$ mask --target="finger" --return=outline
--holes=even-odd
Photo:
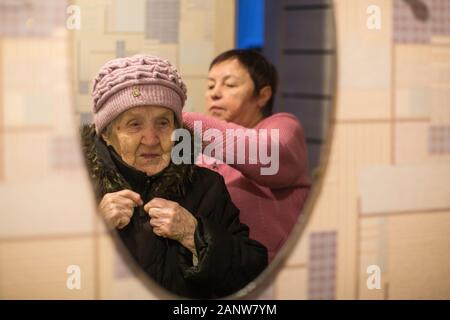
[[[120,229],[124,228],[125,226],[129,224],[130,220],[129,218],[125,217],[121,217],[118,222],[117,224],[117,228]]]
[[[118,196],[114,201],[122,207],[126,207],[127,208],[132,209],[138,206],[134,201],[128,198],[122,196]]]
[[[125,207],[131,209],[137,206],[135,202],[132,200],[121,195],[117,193],[112,193],[105,195],[105,196],[102,200],[101,205],[108,208],[112,209],[116,207],[116,206]]]
[[[174,203],[173,201],[168,200],[161,198],[159,198],[155,197],[144,206],[144,208],[147,212],[150,207],[160,208],[171,207],[172,207]]]
[[[121,229],[125,228],[128,224],[127,222],[124,222],[120,223],[117,227],[117,229]]]
[[[163,228],[159,227],[154,227],[153,230],[153,232],[157,235],[161,237],[164,237],[165,239],[166,235],[166,234]]]
[[[148,212],[150,208],[160,208],[165,206],[165,202],[163,200],[165,199],[156,198],[151,199],[148,203],[144,205],[144,210]]]
[[[156,227],[160,227],[162,225],[162,221],[160,219],[152,218],[149,221],[150,225],[155,228]]]
[[[166,209],[162,208],[150,208],[148,212],[148,213],[150,217],[155,219],[165,217],[168,215],[166,211]]]
[[[127,208],[122,208],[121,210],[121,214],[130,219],[131,219],[131,218],[133,214],[134,210],[126,207]]]
[[[134,211],[133,208],[129,208],[128,206],[124,206],[117,204],[111,204],[108,208],[111,216],[115,217],[119,217],[124,216],[131,218],[131,215],[132,217]]]
[[[118,191],[117,194],[124,197],[129,199],[133,201],[137,206],[143,205],[143,202],[140,195],[137,193],[133,191],[128,189],[123,189],[125,190]]]

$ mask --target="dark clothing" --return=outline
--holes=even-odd
[[[84,127],[82,132],[84,149],[90,173],[94,183],[99,201],[107,193],[126,189],[130,189],[140,194],[144,204],[156,196],[176,202],[193,214],[199,223],[193,235],[198,256],[198,264],[194,267],[192,253],[177,241],[160,237],[154,234],[149,223],[149,216],[141,206],[136,208],[129,224],[117,232],[139,266],[154,280],[165,288],[178,295],[195,298],[214,298],[226,296],[242,288],[257,276],[267,265],[267,249],[259,243],[249,238],[249,228],[239,221],[239,211],[232,202],[222,177],[218,174],[208,169],[186,164],[176,165],[172,163],[158,174],[150,176],[129,166],[95,134],[93,127]]]

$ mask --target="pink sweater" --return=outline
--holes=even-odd
[[[229,164],[201,155],[197,160],[197,164],[203,166],[220,173],[224,178],[233,202],[240,210],[241,221],[250,227],[250,237],[267,246],[270,262],[285,242],[289,234],[296,222],[307,197],[310,185],[308,170],[307,150],[302,126],[295,116],[287,113],[278,113],[264,119],[254,128],[250,129],[198,113],[184,112],[183,117],[184,126],[189,129],[194,130],[194,121],[202,121],[202,131],[212,128],[218,129],[223,135],[223,143],[219,142],[217,148],[223,151],[224,158]],[[261,168],[268,167],[268,163],[262,165],[257,158],[258,163],[252,165],[248,158],[250,154],[248,140],[245,149],[246,160],[244,164],[237,164],[236,151],[234,161],[228,161],[232,154],[227,146],[233,138],[227,140],[226,129],[245,129],[247,134],[261,132],[260,129],[266,129],[269,137],[272,129],[279,129],[279,165],[278,172],[274,175],[261,175]],[[214,162],[211,164],[201,164],[202,158]],[[239,139],[235,137],[234,141],[236,149]],[[255,138],[259,141],[260,137],[257,133]],[[204,146],[210,144],[209,139]],[[203,139],[207,140],[205,134]],[[214,139],[212,143],[217,143]]]

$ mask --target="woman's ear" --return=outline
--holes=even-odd
[[[261,108],[265,106],[268,102],[272,96],[272,88],[269,86],[265,86],[260,90],[258,100],[258,106]]]
[[[111,144],[110,140],[108,135],[104,133],[101,134],[101,135],[103,139],[106,143],[109,147]]]

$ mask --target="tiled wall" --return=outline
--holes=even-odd
[[[450,155],[448,149],[450,118],[448,106],[450,55],[450,39],[447,31],[449,16],[446,0],[422,1],[429,11],[414,13],[429,20],[418,23],[405,0],[337,0],[333,7],[337,23],[338,88],[329,166],[309,224],[264,297],[280,299],[345,299],[450,298],[449,268],[450,220]],[[172,11],[168,12],[157,6],[163,1],[136,1],[134,7],[121,7],[121,2],[112,0],[76,1],[82,10],[82,29],[75,31],[64,28],[67,2],[55,1],[51,7],[43,6],[41,1],[30,1],[24,8],[11,1],[0,2],[2,27],[0,34],[0,298],[165,298],[162,292],[149,292],[126,265],[95,215],[94,200],[78,153],[76,129],[80,122],[88,122],[90,78],[106,59],[143,50],[167,56],[177,64],[186,78],[192,97],[189,108],[198,111],[203,104],[204,77],[207,65],[213,55],[231,47],[233,42],[233,1],[169,1]],[[381,30],[369,30],[366,25],[369,5],[377,5],[381,13]],[[149,4],[159,9],[158,14],[172,21],[169,34],[161,34],[157,19],[147,20],[153,13],[147,9]],[[71,264],[81,268],[81,289],[69,290],[67,284]],[[381,270],[380,289],[369,290],[367,268],[374,265]],[[31,30],[41,17],[45,17],[45,23],[39,30]],[[411,36],[417,28],[425,28],[424,36]],[[124,20],[125,12],[136,17],[131,23]],[[178,31],[178,44],[174,42]]]

